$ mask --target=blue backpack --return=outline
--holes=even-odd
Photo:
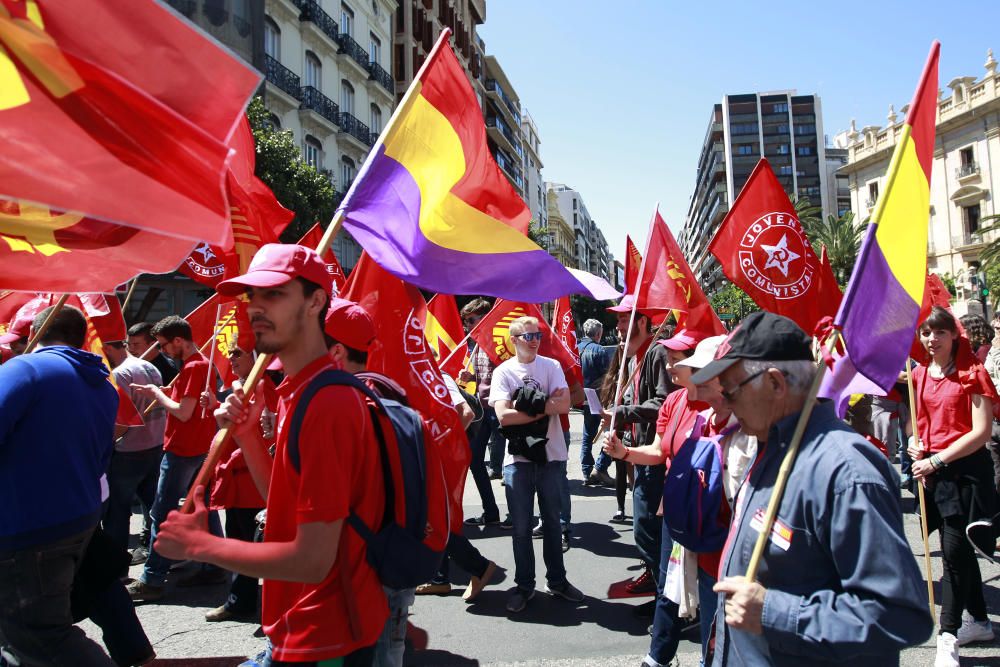
[[[707,419],[704,413],[699,413],[689,436],[681,446],[671,463],[665,479],[662,499],[664,520],[672,539],[691,551],[699,553],[710,553],[723,549],[728,533],[729,526],[719,520],[724,498],[721,440],[739,427],[735,424],[726,428],[721,434],[711,437],[702,436]]]
[[[344,371],[327,370],[316,376],[303,391],[290,420],[287,452],[294,469],[300,470],[299,434],[309,402],[318,391],[327,386],[340,385],[352,387],[365,396],[379,447],[385,492],[385,511],[380,527],[373,532],[352,509],[346,522],[365,540],[367,560],[385,586],[396,589],[412,588],[432,579],[441,564],[448,535],[448,510],[440,459],[435,448],[425,445],[423,423],[419,413],[398,401],[380,397],[360,379]]]

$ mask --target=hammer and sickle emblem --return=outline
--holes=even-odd
[[[65,248],[61,247],[55,239],[55,231],[73,226],[83,219],[82,215],[69,212],[53,216],[48,208],[20,202],[18,214],[11,213],[9,208],[0,206],[0,240],[5,241],[12,251],[20,252],[38,253],[49,257],[59,252],[70,252]]]
[[[29,103],[30,97],[17,66],[8,51],[28,70],[53,97],[61,98],[83,87],[84,82],[63,54],[53,38],[45,32],[42,17],[36,0],[0,0],[0,112]]]
[[[686,301],[690,303],[691,292],[691,288],[687,281],[684,273],[678,264],[672,260],[668,260],[667,265],[667,273],[670,278],[673,278],[678,285],[684,292]]]

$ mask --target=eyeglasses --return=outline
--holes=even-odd
[[[519,338],[526,342],[538,341],[540,342],[543,338],[544,335],[543,332],[529,332],[515,335],[515,337]]]
[[[727,402],[733,402],[734,398],[741,388],[748,384],[767,371],[767,369],[764,369],[753,374],[746,378],[730,390],[721,389],[720,393]]]

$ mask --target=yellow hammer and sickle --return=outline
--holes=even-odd
[[[673,278],[678,285],[684,290],[686,301],[690,302],[691,288],[688,284],[684,273],[676,262],[669,260],[667,266],[667,273],[669,277]]]
[[[0,207],[0,239],[6,242],[12,251],[19,252],[39,253],[48,257],[59,252],[68,252],[68,250],[59,246],[55,238],[55,231],[73,226],[81,220],[83,216],[75,213],[65,213],[53,216],[48,208],[20,202],[18,214],[7,213]]]
[[[7,53],[8,49],[18,60],[54,97],[61,98],[83,87],[84,82],[60,50],[54,39],[45,32],[40,10],[36,0],[26,0],[24,9],[27,19],[13,17],[8,7],[19,3],[15,0],[6,4],[0,0],[0,111],[17,107],[29,103],[30,97],[17,65]]]

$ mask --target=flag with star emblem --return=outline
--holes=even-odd
[[[795,209],[766,159],[761,157],[709,246],[709,251],[718,261],[725,275],[763,309],[790,318],[806,332],[812,332],[820,318],[835,315],[841,295],[831,271],[816,255],[798,219]]]

